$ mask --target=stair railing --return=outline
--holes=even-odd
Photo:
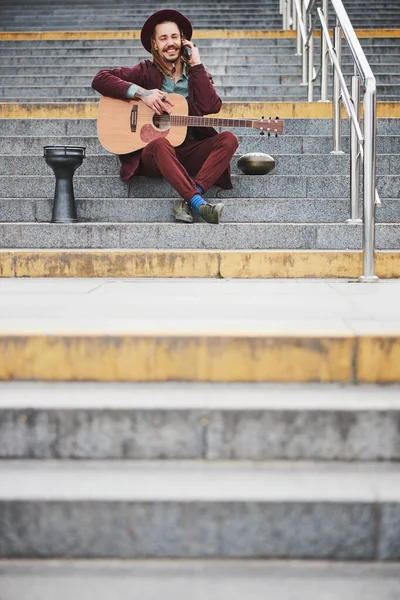
[[[308,86],[308,101],[313,101],[314,91],[314,83],[319,76],[321,83],[320,102],[328,101],[328,57],[333,67],[333,154],[342,154],[341,104],[343,103],[350,121],[350,218],[346,221],[349,225],[363,223],[363,274],[359,281],[371,282],[378,281],[375,271],[375,207],[382,205],[376,187],[376,81],[370,66],[341,0],[280,0],[280,10],[283,17],[284,29],[293,29],[297,31],[297,54],[302,55],[302,84]],[[354,64],[354,74],[352,78],[351,92],[349,92],[341,67],[342,35],[347,42]],[[317,23],[319,19],[321,34],[321,59],[318,71],[314,68],[314,33]],[[359,209],[360,175],[360,166],[361,160],[363,165],[363,222],[360,218]],[[328,27],[329,2],[333,9],[336,21],[333,33],[333,44]],[[364,131],[361,130],[360,117],[360,94],[361,82],[364,90],[363,105]]]

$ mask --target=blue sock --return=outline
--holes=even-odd
[[[200,185],[196,184],[195,185],[195,186],[198,190],[201,196],[204,192],[204,191],[202,187]]]
[[[199,207],[204,204],[206,204],[205,200],[199,194],[195,194],[190,201],[190,206],[195,209],[196,212],[199,213]]]

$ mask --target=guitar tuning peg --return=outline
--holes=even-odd
[[[271,135],[269,131],[268,133],[268,137],[269,139]]]
[[[261,136],[265,135],[265,132],[261,130],[260,133],[260,135],[263,135]]]
[[[278,133],[277,134],[276,132],[275,137],[278,138]]]
[[[279,120],[279,116],[276,116],[276,120]]]
[[[264,116],[262,116],[261,119],[264,120]]]

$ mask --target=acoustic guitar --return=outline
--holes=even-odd
[[[97,124],[99,141],[106,150],[116,154],[124,154],[141,149],[156,138],[166,137],[173,146],[179,146],[186,139],[187,127],[199,127],[256,128],[261,134],[276,135],[283,133],[284,123],[279,118],[273,119],[242,119],[189,116],[187,100],[182,96],[177,94],[169,94],[168,97],[175,103],[171,108],[171,114],[158,115],[142,101],[114,99],[104,96],[100,99]]]

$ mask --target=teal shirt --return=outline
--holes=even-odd
[[[182,75],[176,83],[172,77],[166,77],[164,76],[162,85],[160,90],[168,94],[173,93],[179,94],[185,97],[185,99],[188,99],[188,78],[186,74],[186,65],[187,64],[183,63]],[[139,86],[133,84],[127,89],[126,98],[133,99]]]

